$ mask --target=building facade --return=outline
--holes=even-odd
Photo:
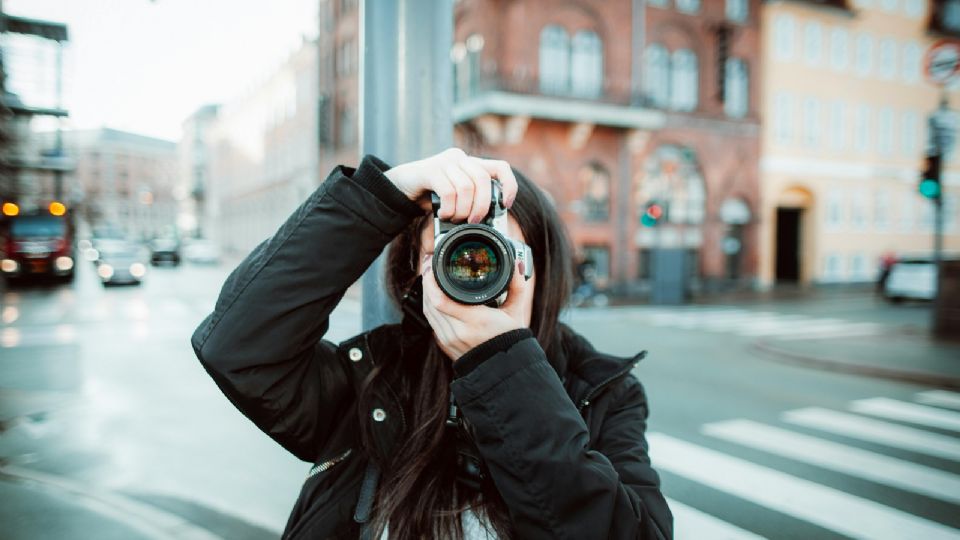
[[[319,96],[319,173],[323,178],[335,165],[357,163],[359,156],[359,109],[359,0],[320,0],[318,8],[320,28],[318,42],[319,69],[318,74]]]
[[[106,231],[113,235],[119,234],[131,239],[142,240],[175,234],[176,203],[173,191],[177,183],[177,160],[176,143],[143,135],[107,128],[98,129],[68,131],[63,133],[66,153],[76,159],[75,177],[71,183],[78,191],[76,196],[69,199],[79,201],[81,216],[95,233]],[[51,139],[56,134],[44,133],[43,139]]]
[[[765,3],[763,18],[762,98],[764,123],[761,166],[763,197],[760,277],[762,284],[866,282],[876,278],[880,259],[886,255],[928,254],[932,253],[933,205],[917,193],[918,178],[927,146],[927,115],[937,108],[942,90],[924,81],[923,52],[938,39],[960,37],[960,3],[923,0],[858,0],[825,2],[785,1]],[[945,166],[945,245],[948,250],[960,251],[960,228],[957,211],[960,180],[956,151],[950,149]],[[945,93],[951,107],[960,106],[956,90]]]
[[[454,47],[456,140],[470,152],[503,157],[526,172],[551,195],[579,252],[595,261],[600,276],[615,292],[648,294],[655,251],[682,251],[694,292],[752,284],[757,272],[759,123],[758,88],[754,75],[759,72],[759,2],[743,0],[559,1],[463,0],[457,3]],[[663,212],[653,228],[641,224],[646,207],[654,202]]]
[[[217,199],[210,178],[210,130],[217,117],[219,106],[211,104],[201,107],[183,122],[181,139],[178,143],[178,185],[175,191],[179,203],[177,221],[178,228],[183,236],[212,238],[217,232],[216,224],[220,212],[216,205]]]
[[[278,69],[241,96],[222,106],[209,130],[209,181],[204,185],[205,196],[213,199],[209,204],[218,230],[212,234],[228,252],[245,254],[273,233],[282,222],[318,186],[318,74],[317,44],[312,40],[305,40]]]

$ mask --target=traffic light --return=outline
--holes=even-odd
[[[942,156],[939,154],[927,155],[924,168],[921,174],[918,189],[921,195],[929,199],[939,199],[941,196],[941,178]]]
[[[644,212],[641,218],[641,223],[647,227],[655,227],[664,214],[664,208],[662,204],[655,201],[651,201],[646,204]]]

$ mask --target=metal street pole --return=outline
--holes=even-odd
[[[951,151],[956,141],[957,122],[955,113],[949,109],[946,91],[944,90],[938,107],[930,116],[928,120],[929,130],[929,145],[928,154],[941,157],[936,163],[937,170],[933,171],[940,184],[940,191],[932,200],[934,207],[934,250],[933,258],[935,273],[933,315],[933,327],[936,331],[941,299],[940,280],[942,273],[943,227],[943,160]]]
[[[360,8],[360,146],[362,154],[374,154],[392,165],[429,156],[452,145],[452,69],[449,57],[453,39],[453,0],[362,0]],[[362,283],[362,326],[365,330],[400,319],[399,312],[386,296],[383,270],[386,253],[382,253],[364,275]]]

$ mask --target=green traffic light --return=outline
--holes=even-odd
[[[648,227],[652,227],[657,224],[657,220],[648,214],[645,213],[641,218],[641,222],[644,226]]]
[[[918,189],[919,189],[920,194],[929,199],[940,197],[940,183],[931,179],[924,179],[920,184]]]

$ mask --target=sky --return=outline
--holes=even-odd
[[[64,53],[64,105],[71,117],[63,122],[64,128],[84,129],[104,126],[171,140],[179,139],[182,121],[203,104],[228,102],[278,67],[306,36],[313,38],[317,33],[316,0],[3,0],[5,13],[67,23],[70,40]],[[9,43],[8,66],[11,87],[16,87],[25,100],[52,100],[53,47],[32,46],[21,41]]]

